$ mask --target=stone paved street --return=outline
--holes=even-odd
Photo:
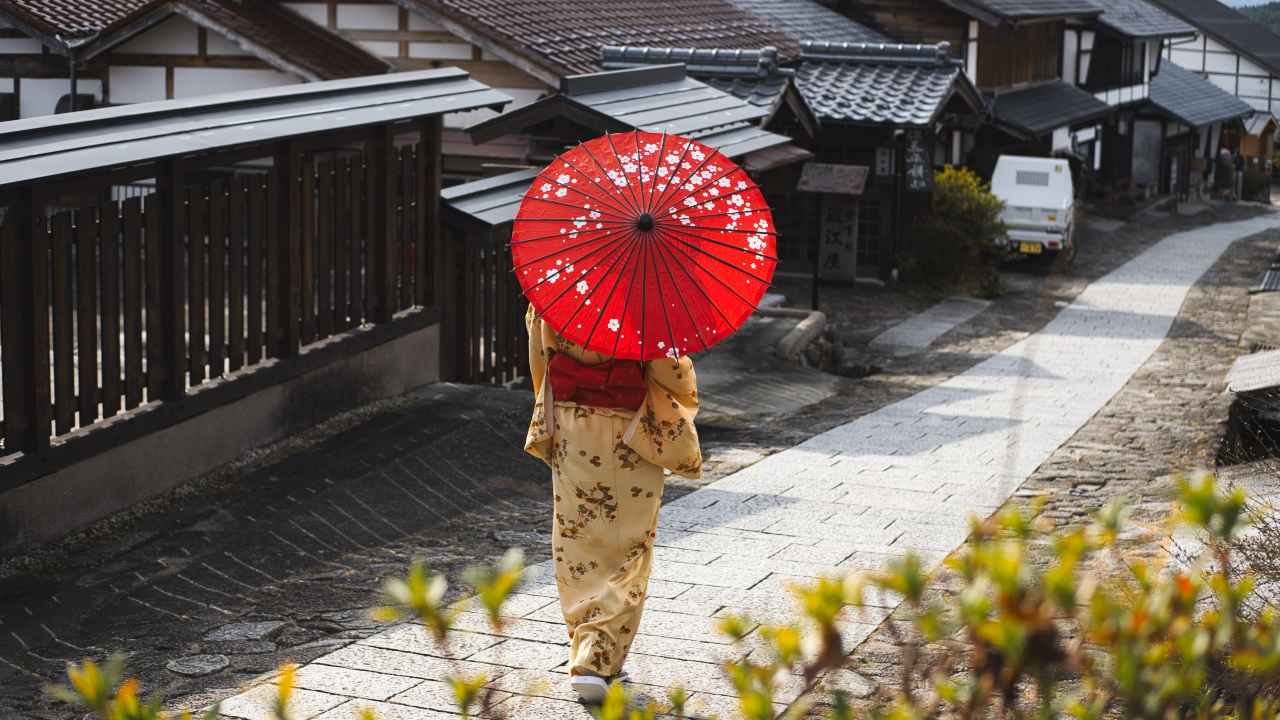
[[[819,435],[667,504],[661,516],[653,599],[627,668],[631,684],[657,694],[678,682],[709,712],[724,712],[731,689],[714,663],[733,652],[712,631],[713,617],[736,610],[776,613],[787,606],[787,583],[872,564],[907,551],[917,551],[935,564],[964,541],[968,516],[988,514],[1015,493],[1028,476],[1120,391],[1163,341],[1190,288],[1232,243],[1280,224],[1275,215],[1174,234],[1093,283],[1039,331],[949,380]],[[558,670],[563,661],[563,638],[556,638],[555,590],[547,563],[535,566],[511,613],[520,617],[502,636],[487,630],[474,615],[463,616],[473,632],[455,651],[456,661],[443,660],[412,633],[397,627],[318,658],[299,673],[309,717],[350,717],[356,708],[375,700],[404,718],[438,718],[439,680],[453,668],[500,673],[499,687],[516,695],[503,702],[520,718],[588,716],[566,697]],[[266,718],[263,699],[270,688],[256,688],[225,703],[223,713],[234,718]],[[849,630],[855,641],[868,637],[897,601],[881,596],[872,603],[883,609]],[[785,687],[779,699],[789,701],[798,687]]]
[[[212,475],[37,552],[0,560],[0,718],[62,720],[81,716],[40,693],[43,684],[60,678],[67,661],[128,650],[130,671],[173,708],[195,708],[236,694],[285,660],[305,663],[383,631],[366,617],[384,577],[401,571],[416,554],[452,578],[454,596],[465,589],[458,577],[467,564],[495,559],[507,546],[522,546],[533,563],[547,557],[549,504],[544,467],[518,451],[530,403],[528,392],[441,385],[357,410],[281,443],[255,452]],[[1166,218],[1083,237],[1081,256],[1072,269],[1043,276],[1004,272],[1007,292],[984,311],[935,339],[924,353],[869,358],[884,372],[854,379],[768,363],[747,336],[723,346],[732,356],[698,360],[703,388],[741,406],[733,415],[698,419],[708,470],[699,484],[672,477],[665,496],[669,502],[805,440],[933,388],[1039,332],[1087,287],[1179,229],[1258,216],[1260,209],[1225,205],[1194,219]],[[1029,480],[1035,493],[1057,492],[1052,507],[1067,519],[1115,487],[1140,487],[1156,470],[1119,483],[1117,459],[1126,467],[1176,457],[1191,409],[1209,416],[1222,409],[1203,400],[1230,363],[1231,318],[1244,315],[1240,300],[1266,253],[1243,258],[1195,288],[1172,336],[1204,338],[1199,344],[1167,343],[1117,398],[1127,398],[1102,426],[1096,417]],[[705,602],[752,609],[765,621],[781,615],[767,589],[834,565],[878,565],[883,555],[819,545],[766,532],[768,542],[700,537],[696,547],[660,547],[647,633],[637,644],[638,656],[678,656],[698,671],[734,652],[708,633]],[[877,335],[944,299],[921,288],[869,288],[824,289],[823,307],[847,351],[857,353]],[[507,627],[519,640],[556,644],[564,638],[550,597],[528,593],[510,611],[527,617]],[[795,498],[759,496],[722,520],[759,536],[760,517],[796,522],[810,508]],[[427,682],[397,700],[434,708],[449,706]],[[549,671],[532,667],[503,675],[502,688],[520,689]],[[540,707],[567,707],[562,686],[544,684]],[[897,489],[888,474],[877,495],[919,500],[919,491]],[[706,585],[687,586],[686,566],[709,563]],[[702,618],[701,631],[690,630],[658,612]],[[746,379],[770,381],[747,398],[736,390]],[[1117,455],[1116,445],[1153,448],[1138,458]],[[709,706],[726,702],[709,683],[700,699]],[[479,617],[467,615],[467,629],[485,637]],[[1158,390],[1133,388],[1147,376],[1159,378]],[[807,299],[808,288],[782,285],[782,290]],[[676,505],[670,510],[673,523],[692,510]],[[1202,368],[1210,346],[1219,370]],[[420,642],[409,647],[415,653],[439,652]],[[1238,244],[1225,260],[1258,243]],[[1210,282],[1223,290],[1207,297],[1203,288]],[[389,643],[406,639],[402,631],[385,636]],[[929,505],[919,505],[917,517],[929,519]],[[887,608],[859,620],[875,623]],[[765,568],[770,576],[744,589]],[[832,504],[816,485],[815,500]],[[1178,353],[1160,360],[1171,344]],[[721,682],[716,667],[707,682]]]

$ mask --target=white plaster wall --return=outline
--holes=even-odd
[[[1180,66],[1195,71],[1203,71],[1203,53],[1197,50],[1193,50],[1178,48],[1174,48],[1171,52],[1170,59]]]
[[[1210,72],[1226,73],[1235,74],[1237,71],[1237,57],[1233,54],[1228,55],[1213,53],[1208,53],[1205,57],[1205,71]]]
[[[339,29],[356,29],[395,30],[399,28],[399,11],[398,6],[388,5],[357,5],[339,4],[337,10],[337,23]]]
[[[215,32],[211,31],[207,33],[207,51],[209,55],[230,56],[240,56],[251,55],[245,50],[234,42]]]
[[[409,57],[418,58],[443,59],[470,60],[472,56],[472,46],[466,43],[421,43],[415,42],[409,44]]]
[[[0,40],[0,54],[38,54],[42,52],[42,46],[39,41],[29,38],[5,38]]]
[[[379,57],[398,57],[399,53],[399,43],[394,41],[356,41],[356,44],[360,46],[367,51]]]
[[[323,26],[327,24],[327,6],[322,3],[310,3],[290,2],[283,5],[315,23]]]
[[[70,93],[70,82],[66,79],[22,79],[21,83],[20,118],[53,115],[59,98]],[[96,99],[101,99],[101,81],[94,79],[80,79],[77,85],[77,91],[81,94],[93,94]]]
[[[209,68],[175,68],[174,98],[182,98],[295,84],[300,80],[292,75],[271,70],[227,69]]]
[[[198,26],[184,17],[176,16],[168,19],[119,46],[116,51],[120,53],[158,54],[195,54],[198,50]]]
[[[409,29],[415,31],[428,31],[441,32],[445,31],[444,27],[440,24],[430,20],[416,13],[409,12]]]
[[[119,66],[111,66],[109,72],[111,103],[132,103],[156,101],[166,99],[165,69],[157,67]]]
[[[1234,75],[1214,74],[1209,74],[1208,79],[1216,85],[1230,93],[1235,94],[1236,88],[1236,79]]]

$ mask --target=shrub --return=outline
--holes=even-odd
[[[954,286],[975,285],[982,289],[994,288],[996,264],[1001,254],[995,242],[1007,232],[1000,218],[1004,205],[971,170],[949,166],[936,174],[930,213],[913,226],[913,252],[910,264],[923,281]]]
[[[776,720],[773,700],[782,676],[801,677],[805,687],[784,718],[917,720],[927,718],[1103,718],[1247,720],[1280,717],[1280,705],[1270,691],[1280,674],[1280,620],[1273,609],[1247,612],[1245,600],[1253,590],[1252,578],[1236,570],[1235,546],[1251,524],[1242,492],[1220,493],[1211,475],[1179,483],[1179,520],[1195,529],[1204,540],[1205,554],[1194,563],[1158,567],[1121,556],[1114,545],[1124,526],[1124,509],[1108,505],[1086,526],[1052,535],[1033,510],[1009,509],[986,521],[975,521],[969,543],[946,563],[963,582],[951,603],[929,594],[930,579],[918,558],[906,555],[879,572],[823,579],[794,589],[798,610],[793,623],[758,627],[742,616],[722,619],[719,629],[735,643],[750,641],[764,648],[723,666],[738,695],[740,715],[747,720]],[[883,625],[900,647],[902,672],[895,694],[858,711],[845,694],[823,686],[827,673],[850,666],[839,624],[870,588],[902,597],[907,622]],[[53,692],[93,711],[104,720],[158,720],[158,703],[139,704],[136,681],[122,682],[118,659],[102,671],[90,662],[68,668],[72,686]],[[416,563],[406,579],[389,581],[386,592],[391,605],[377,614],[385,619],[413,617],[446,643],[455,612],[443,604],[444,579]],[[503,601],[518,583],[523,564],[514,553],[496,567],[471,572],[480,603],[497,626]],[[595,714],[601,720],[652,720],[657,716],[685,717],[685,692],[674,690],[665,705],[637,706],[616,682]],[[484,676],[451,679],[461,717],[520,717],[519,703],[492,707]],[[278,681],[277,718],[287,720],[294,668],[286,667]],[[1048,547],[1048,563],[1032,562],[1033,550]]]

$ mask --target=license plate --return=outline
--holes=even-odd
[[[1018,246],[1018,252],[1025,254],[1037,255],[1043,253],[1043,247],[1040,243],[1026,242],[1020,242]]]

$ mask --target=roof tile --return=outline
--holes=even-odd
[[[30,26],[35,30],[50,37],[60,35],[66,38],[88,37],[105,30],[155,5],[160,5],[163,0],[6,0],[2,5],[19,20]]]
[[[840,42],[893,43],[890,38],[812,0],[728,0],[734,5],[764,19],[796,41],[817,40]]]
[[[1138,38],[1154,38],[1195,34],[1195,29],[1185,22],[1146,0],[1108,0],[1105,12],[1098,20],[1101,24],[1126,36]]]
[[[309,80],[326,80],[384,73],[390,68],[386,63],[338,35],[307,20],[290,9],[272,2],[239,2],[235,0],[180,0],[182,5],[241,36],[257,47],[273,53],[310,74]]]
[[[757,49],[768,46],[777,47],[784,61],[797,56],[799,48],[794,40],[725,0],[664,0],[659,13],[651,0],[443,0],[405,0],[429,13],[439,14],[533,60],[537,64],[561,76],[594,71],[600,69],[600,48],[606,45]]]
[[[882,124],[906,126],[926,126],[932,123],[941,107],[952,94],[958,82],[967,83],[958,64],[948,57],[947,45],[902,45],[805,43],[801,62],[797,69],[796,82],[801,94],[820,120],[861,124]]]
[[[1185,123],[1198,127],[1230,119],[1249,116],[1254,110],[1249,104],[1200,76],[1173,63],[1165,62],[1151,83],[1150,99],[1153,104]]]
[[[1054,81],[1009,92],[998,94],[992,104],[993,114],[1000,123],[1016,130],[1036,136],[1047,134],[1057,128],[1103,116],[1111,112],[1110,106],[1075,86],[1061,81]]]
[[[1237,11],[1213,0],[1155,0],[1167,10],[1183,19],[1204,33],[1242,53],[1274,74],[1280,75],[1280,37],[1261,24],[1253,21]]]

